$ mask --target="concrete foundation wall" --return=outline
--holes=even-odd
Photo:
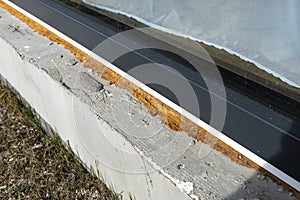
[[[97,140],[98,151],[105,151],[104,154],[108,158],[116,158],[119,162],[113,164],[121,169],[130,165],[137,165],[134,167],[147,168],[151,171],[153,170],[139,155],[130,143],[121,136],[117,131],[112,129],[107,123],[96,117],[87,106],[78,99],[58,82],[54,80],[44,71],[26,60],[23,60],[13,47],[0,38],[0,58],[1,68],[0,73],[20,94],[51,127],[54,131],[58,133],[64,142],[70,143],[72,148],[87,166],[91,166],[95,169],[100,170],[100,175],[106,183],[110,184],[119,192],[123,191],[124,197],[129,199],[129,193],[138,199],[157,199],[161,198],[166,199],[170,198],[175,199],[189,199],[186,195],[178,190],[171,182],[158,172],[147,174],[147,169],[144,174],[127,173],[110,167],[102,163],[97,163],[90,153],[81,143],[81,137],[88,135]],[[112,145],[107,145],[106,140],[97,139],[105,136],[100,133],[110,134],[112,139],[126,146],[126,149],[131,152],[129,158]],[[86,130],[77,130],[77,123],[79,119],[74,119],[74,112],[80,113]],[[151,180],[152,186],[148,186],[148,180]]]

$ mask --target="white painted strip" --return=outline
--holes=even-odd
[[[185,117],[212,134],[219,139],[234,149],[254,162],[258,165],[271,173],[280,179],[296,189],[300,192],[300,182],[291,177],[280,170],[266,161],[255,154],[236,142],[217,130],[212,127],[208,124],[177,105],[171,101],[147,86],[117,67],[113,65],[107,61],[103,58],[95,54],[91,51],[72,39],[62,33],[46,23],[14,4],[7,0],[1,0],[12,7],[16,10],[38,23],[60,37],[74,46],[80,50],[91,56],[96,60],[100,62],[122,76],[126,76],[127,80],[135,84],[142,87],[144,91],[158,99],[162,102],[183,115]]]

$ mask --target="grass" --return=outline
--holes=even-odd
[[[96,173],[92,174],[87,171],[66,145],[67,148],[62,144],[60,138],[56,135],[51,136],[46,134],[41,128],[39,121],[34,116],[29,108],[24,107],[18,99],[0,82],[0,199],[98,199],[109,200],[122,199],[121,195],[110,189],[96,177]]]

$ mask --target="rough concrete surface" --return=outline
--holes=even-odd
[[[25,24],[9,14],[4,10],[0,8],[0,73],[25,99],[57,133],[61,135],[63,141],[69,141],[72,148],[86,164],[101,172],[99,176],[107,183],[111,183],[119,191],[123,191],[126,199],[129,193],[139,199],[291,199],[295,199],[294,195],[274,182],[265,175],[232,162],[229,158],[205,144],[196,142],[184,133],[171,130],[162,123],[158,116],[152,116],[142,104],[126,91],[108,83],[86,68],[68,50],[33,31]]]

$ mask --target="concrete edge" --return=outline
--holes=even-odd
[[[141,157],[140,152],[133,146],[119,133],[103,121],[99,120],[95,114],[91,112],[87,105],[82,102],[75,97],[66,89],[60,84],[51,78],[46,72],[23,60],[19,56],[11,46],[4,44],[1,38],[0,43],[1,48],[6,50],[5,56],[10,64],[2,62],[7,68],[5,69],[1,68],[1,73],[11,88],[18,92],[20,97],[33,109],[41,122],[43,128],[49,133],[58,133],[64,144],[70,143],[72,149],[79,157],[86,166],[91,167],[101,173],[97,175],[108,185],[113,184],[117,192],[123,192],[123,196],[126,200],[131,195],[138,199],[160,199],[158,198],[167,199],[173,196],[173,199],[190,199],[184,192],[178,188],[172,180],[161,172],[155,170],[155,173],[135,174],[126,173],[109,167],[96,162],[89,152],[81,146],[80,138],[73,133],[78,132],[76,123],[73,112],[73,101],[76,101],[77,110],[86,112],[84,117],[89,117],[91,122],[98,122],[99,124],[94,125],[90,123],[89,126],[100,126],[105,132],[114,135],[115,139],[123,142],[140,160],[138,164],[144,167],[152,168],[145,159]],[[123,152],[118,152],[112,145],[110,149],[105,149],[110,154],[106,156],[121,158],[120,168],[125,165],[127,165],[131,158],[124,158]],[[154,189],[147,186],[148,180],[151,180],[151,184],[159,187]],[[2,72],[8,69],[8,73]],[[98,144],[101,146],[105,146],[105,144]]]

